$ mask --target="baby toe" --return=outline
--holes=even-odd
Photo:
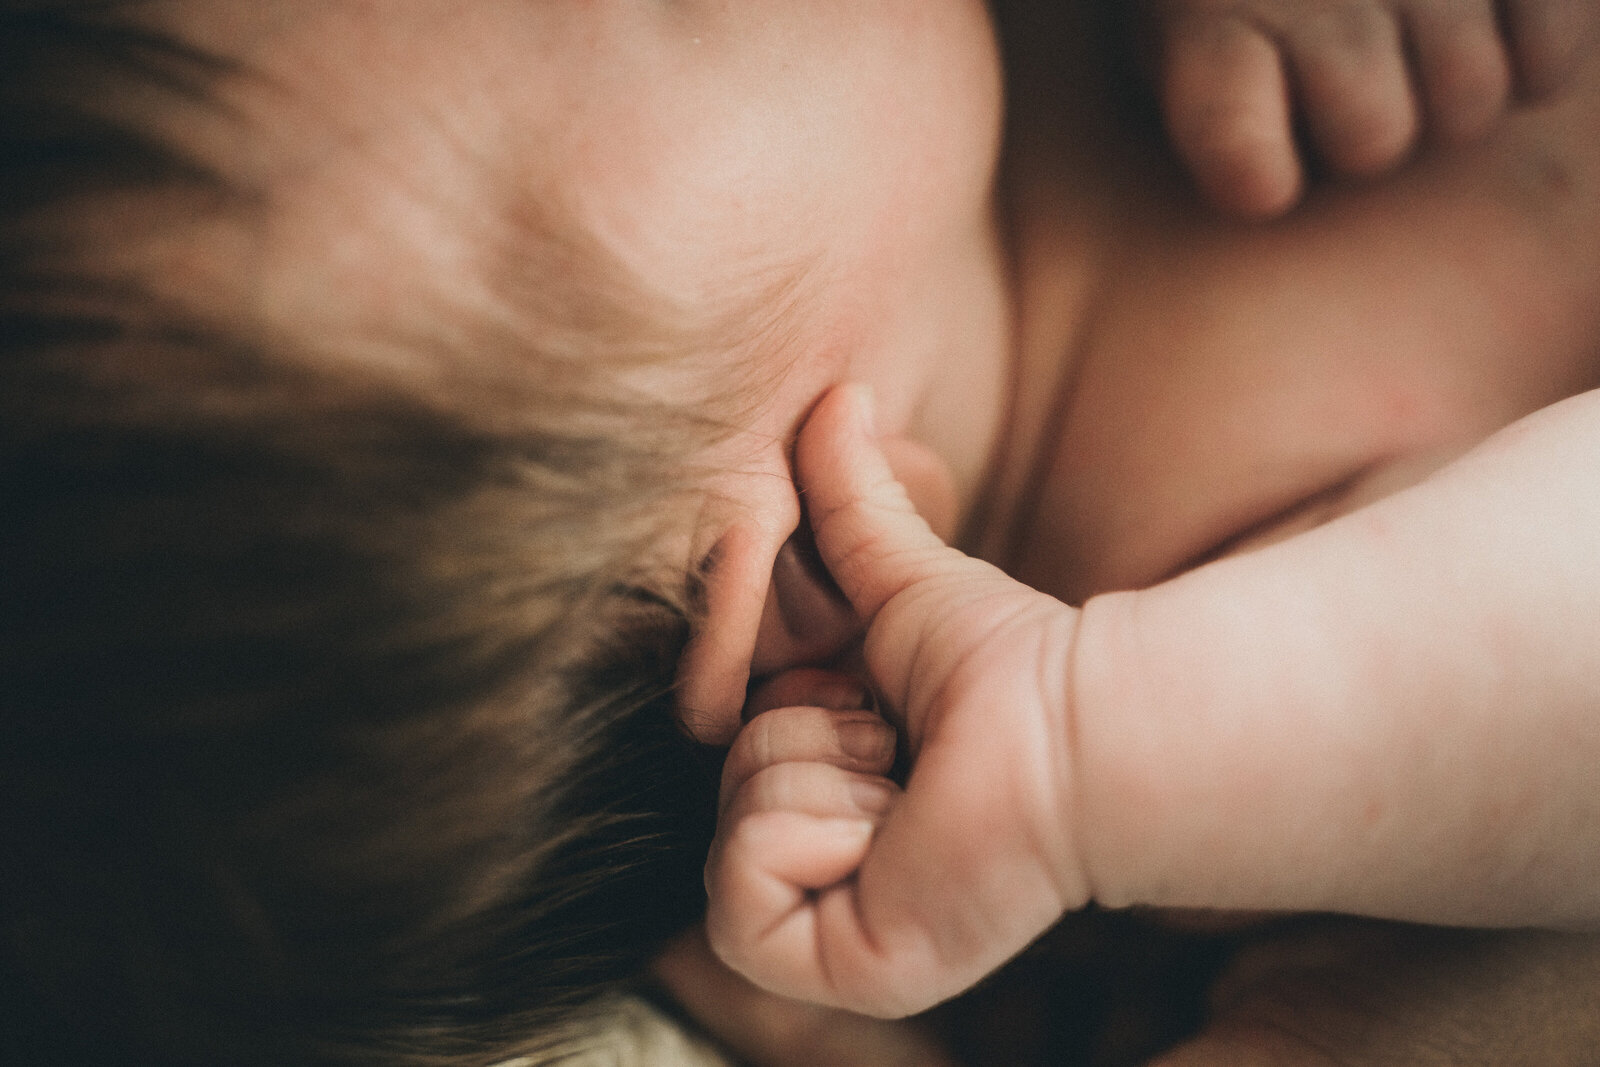
[[[1444,143],[1463,143],[1484,134],[1503,112],[1511,90],[1512,73],[1491,0],[1423,0],[1407,11],[1407,31],[1423,92],[1431,132]]]
[[[1162,52],[1163,104],[1171,139],[1205,196],[1224,211],[1258,218],[1282,213],[1298,199],[1303,176],[1294,142],[1288,88],[1276,43],[1248,20],[1226,16],[1196,15],[1166,25]]]
[[[1293,76],[1300,93],[1307,126],[1324,161],[1337,172],[1353,176],[1371,176],[1388,169],[1405,157],[1417,137],[1419,116],[1398,22],[1387,8],[1363,3],[1329,4],[1293,28],[1287,39]]]
[[[1600,15],[1593,0],[1502,0],[1503,18],[1516,71],[1517,91],[1523,99],[1536,100],[1549,96],[1565,84],[1587,46],[1592,43]]]

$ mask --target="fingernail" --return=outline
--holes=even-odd
[[[837,724],[839,746],[847,756],[866,762],[876,762],[892,757],[896,739],[893,730],[880,721],[856,720]]]
[[[894,798],[894,790],[885,782],[877,779],[859,778],[852,782],[851,787],[852,799],[858,809],[864,812],[875,815],[880,814],[890,806]]]

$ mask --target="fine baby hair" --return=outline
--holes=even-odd
[[[697,915],[714,765],[672,725],[669,688],[696,601],[690,570],[665,550],[692,486],[692,460],[719,424],[628,392],[618,372],[672,352],[638,309],[574,266],[586,251],[528,223],[571,293],[572,321],[525,324],[463,294],[432,337],[406,327],[360,351],[349,336],[297,336],[252,313],[250,300],[211,297],[249,284],[188,241],[196,232],[258,232],[274,212],[274,190],[222,165],[194,128],[252,137],[224,88],[253,73],[157,27],[141,3],[7,3],[0,10],[0,812],[0,1059],[14,1063],[480,1063],[553,1049],[585,1010],[637,972],[658,945]]]

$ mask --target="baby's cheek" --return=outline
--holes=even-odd
[[[885,437],[881,444],[892,471],[905,490],[917,512],[941,539],[948,543],[955,533],[959,512],[958,496],[949,466],[931,449],[908,437]]]

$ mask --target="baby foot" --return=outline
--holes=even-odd
[[[1302,129],[1317,159],[1336,174],[1352,177],[1374,176],[1400,163],[1424,134],[1447,144],[1468,141],[1489,130],[1513,98],[1535,101],[1559,90],[1592,40],[1600,9],[1596,0],[1142,0],[1155,34],[1162,106],[1174,144],[1208,199],[1229,213],[1259,217],[1277,216],[1297,202],[1306,182],[1296,138]]]

